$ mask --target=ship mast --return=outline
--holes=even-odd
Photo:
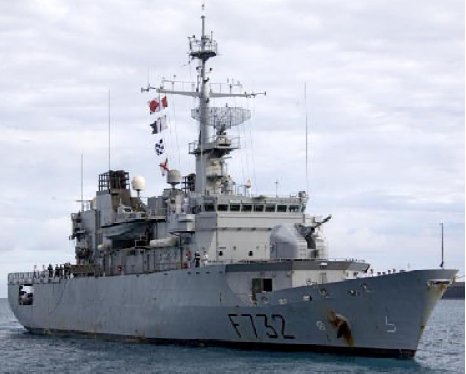
[[[206,150],[210,137],[210,130],[208,123],[209,93],[207,89],[207,83],[209,79],[206,75],[206,63],[208,59],[217,55],[217,43],[210,37],[205,34],[205,16],[203,13],[201,17],[202,23],[202,33],[200,41],[194,37],[190,39],[190,58],[199,60],[198,73],[198,79],[199,103],[199,147],[200,151],[196,156],[196,192],[202,194],[206,193],[206,170],[208,154],[206,154]]]
[[[205,29],[205,17],[203,13],[201,17],[202,27],[202,34],[199,40],[195,35],[189,37],[189,55],[191,60],[198,60],[197,73],[197,82],[193,90],[178,90],[174,88],[177,82],[163,79],[159,87],[153,87],[149,86],[141,92],[153,89],[162,94],[171,94],[195,97],[199,99],[199,107],[193,110],[191,116],[199,122],[199,132],[198,141],[190,144],[190,153],[196,156],[196,177],[195,192],[200,195],[222,193],[231,193],[229,189],[222,189],[218,186],[226,183],[226,170],[224,156],[233,150],[239,148],[239,141],[236,145],[226,135],[226,130],[245,121],[250,118],[250,111],[241,108],[219,107],[209,107],[210,98],[237,97],[250,98],[262,93],[250,93],[246,92],[238,93],[233,92],[231,83],[229,92],[213,92],[209,87],[209,79],[207,75],[211,72],[212,68],[207,71],[207,61],[217,55],[217,43],[213,38],[212,33],[206,36]],[[163,87],[165,83],[172,83],[172,89]],[[213,129],[217,130],[213,137],[212,133]],[[210,173],[213,169],[218,170]]]

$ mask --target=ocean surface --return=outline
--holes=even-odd
[[[10,310],[6,299],[0,299],[0,373],[207,373],[233,373],[237,374],[254,373],[402,373],[465,373],[465,307],[464,300],[441,300],[435,309],[419,345],[415,360],[386,359],[351,357],[344,357],[327,354],[301,353],[284,353],[240,350],[221,348],[198,348],[117,342],[91,339],[66,338],[32,335],[22,328]]]

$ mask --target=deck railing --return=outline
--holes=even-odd
[[[61,272],[57,275],[54,270],[53,275],[50,278],[48,270],[25,272],[17,272],[8,274],[8,284],[15,284],[55,283],[67,278],[91,276],[97,277],[106,276],[113,276],[157,272],[164,272],[182,269],[195,269],[194,262],[181,264],[178,262],[174,262],[159,264],[154,270],[137,272],[130,268],[126,268],[123,266],[116,266],[108,271],[104,272],[103,268],[98,265],[71,265],[68,273]],[[334,262],[350,262],[365,263],[365,261],[352,258],[311,259],[292,259],[280,258],[282,259],[244,260],[237,261],[233,260],[210,260],[206,261],[201,258],[200,267],[203,268],[213,265],[242,264],[273,263],[300,262],[310,261],[322,264]],[[398,271],[394,269],[386,272],[368,272],[359,276],[376,276],[394,273]],[[404,272],[404,270],[399,270],[398,272]]]

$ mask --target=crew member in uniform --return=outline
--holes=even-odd
[[[191,251],[188,249],[185,255],[186,262],[185,265],[186,263],[186,268],[190,268],[191,267],[191,263],[192,259]]]
[[[47,270],[48,268],[48,272],[49,278],[52,278],[53,276],[53,268],[52,264],[49,264]]]
[[[71,267],[69,263],[65,263],[64,266],[64,277],[65,279],[70,278],[70,267]]]
[[[195,266],[196,268],[200,267],[200,264],[201,256],[199,252],[200,251],[196,251],[194,257],[195,262]]]

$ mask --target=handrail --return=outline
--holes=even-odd
[[[260,259],[250,260],[246,259],[242,260],[209,260],[209,264],[248,264],[259,263],[292,262],[303,262],[307,261],[314,262],[338,262],[336,261],[343,262],[351,262],[366,263],[365,260],[361,260],[352,258],[330,258],[326,259],[318,258],[278,258],[274,259]]]
[[[240,139],[241,138],[237,137],[228,138],[229,144],[222,144],[222,142],[215,136],[213,136],[208,139],[207,145],[206,143],[205,147],[206,149],[211,147],[218,146],[235,149],[240,148]],[[189,153],[193,153],[200,152],[201,150],[199,141],[196,141],[188,143]]]
[[[85,274],[95,276],[111,276],[127,274],[132,274],[147,273],[147,271],[137,272],[127,267],[121,267],[121,270],[112,271],[105,274],[100,265],[70,265],[69,273],[66,276],[62,270],[59,275],[55,275],[55,268],[52,276],[50,278],[48,270],[38,270],[30,272],[17,272],[8,274],[8,284],[21,283],[43,283],[45,279],[47,282],[79,276],[85,276]],[[339,261],[365,263],[365,261],[351,258],[310,259],[282,258],[277,259],[237,260],[209,260],[205,263],[202,259],[199,267],[204,268],[213,265],[242,264],[256,264],[275,263],[298,262],[311,262],[322,263]],[[178,261],[173,262],[161,263],[151,272],[163,272],[175,270],[183,268]],[[193,263],[187,268],[194,269]]]

